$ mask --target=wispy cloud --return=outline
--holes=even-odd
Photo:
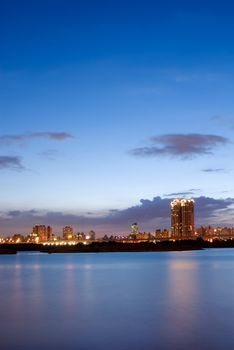
[[[65,141],[65,140],[73,138],[73,137],[70,133],[62,132],[33,132],[31,133],[20,134],[10,135],[1,135],[0,138],[0,142],[9,144],[10,143],[15,143],[28,141],[38,139],[46,139],[56,141]]]
[[[177,192],[166,194],[164,194],[164,197],[172,197],[183,196],[181,197],[186,196],[191,196],[195,194],[195,193],[200,191],[200,189],[190,189],[186,191]]]
[[[202,169],[203,172],[210,173],[225,173],[228,171],[222,168],[205,168],[207,169]]]
[[[216,116],[212,116],[210,119],[211,122],[216,124],[222,127],[224,127],[230,129],[234,129],[234,123],[233,119],[220,115],[214,115]]]
[[[5,169],[23,170],[24,168],[24,167],[21,162],[21,158],[17,156],[0,156],[0,170]]]
[[[58,157],[59,153],[58,151],[54,149],[49,149],[51,150],[42,151],[44,152],[39,153],[39,157],[40,156],[43,158],[50,160],[54,160]]]
[[[151,138],[152,145],[144,147],[136,148],[130,151],[132,155],[140,157],[147,157],[170,156],[179,157],[183,159],[193,158],[193,157],[201,155],[212,154],[215,148],[219,146],[227,144],[229,141],[228,139],[222,136],[217,135],[201,134],[165,134],[167,135],[156,136]]]

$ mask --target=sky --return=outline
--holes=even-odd
[[[234,225],[233,143],[234,123],[234,5],[232,1],[145,1],[37,0],[9,0],[0,2],[0,179],[1,186],[0,207],[0,236],[16,233],[29,234],[34,224],[52,225],[56,233],[61,233],[62,227],[71,224],[76,231],[88,231],[94,229],[98,235],[129,233],[132,222],[138,222],[141,231],[153,231],[158,228],[170,227],[170,201],[175,197],[196,198],[196,225]]]

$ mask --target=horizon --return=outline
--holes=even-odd
[[[76,233],[81,232],[88,232],[93,230],[91,224],[87,226],[87,221],[92,221],[94,226],[96,225],[99,229],[95,233],[97,234],[97,238],[101,238],[104,235],[125,235],[130,233],[131,226],[136,212],[141,220],[139,230],[141,232],[154,232],[158,229],[162,230],[165,229],[171,231],[171,212],[170,205],[174,200],[185,199],[184,197],[172,198],[174,197],[164,198],[156,197],[151,202],[147,199],[146,203],[148,208],[144,209],[144,201],[143,199],[140,205],[120,211],[114,211],[114,215],[110,215],[105,217],[95,217],[71,215],[72,214],[66,215],[54,212],[46,213],[46,216],[42,216],[40,212],[33,211],[27,213],[27,220],[31,222],[31,228],[18,230],[15,232],[10,231],[10,235],[19,234],[26,236],[30,234],[34,226],[41,225],[50,226],[55,234],[58,236],[62,234],[62,231],[65,226],[70,226],[74,229]],[[195,207],[194,215],[195,219],[195,228],[206,227],[234,227],[232,224],[228,225],[221,222],[206,220],[208,219],[206,218],[212,216],[215,211],[222,210],[217,208],[223,203],[216,200],[202,196],[197,198],[186,198],[194,201]],[[155,218],[154,209],[160,207],[160,216],[165,224],[163,227],[159,223],[157,227],[153,227]],[[25,219],[17,211],[9,213],[13,217],[18,217],[24,221]],[[120,232],[114,231],[114,229],[119,223],[123,224]],[[151,229],[145,229],[144,227],[144,222],[151,222]],[[56,218],[59,219],[59,224],[55,225],[53,223]],[[0,237],[7,237],[9,234],[1,234]],[[233,204],[231,199],[225,199],[229,201],[229,205]],[[109,224],[112,229],[107,229]],[[145,215],[147,215],[147,219],[144,219]],[[158,201],[162,202],[159,205]],[[149,203],[151,207],[149,210]],[[199,206],[197,209],[197,203]]]
[[[194,198],[196,202],[196,225],[234,226],[233,143],[234,120],[233,109],[234,48],[231,44],[234,33],[234,5],[227,1],[199,1],[195,3],[168,1],[164,4],[156,2],[131,0],[112,2],[102,0],[98,4],[94,1],[52,0],[36,2],[13,0],[0,5],[0,29],[4,36],[0,50],[1,56],[0,76],[1,116],[0,143],[0,178],[2,186],[0,205],[0,236],[16,233],[26,234],[38,222],[55,227],[55,232],[65,225],[77,226],[77,231],[93,231],[112,234],[125,231],[134,221],[145,231],[171,227],[169,201],[177,197]]]

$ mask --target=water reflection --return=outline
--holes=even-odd
[[[77,296],[75,289],[74,282],[74,270],[75,266],[71,263],[67,263],[65,266],[65,284],[66,296],[65,294],[66,307],[69,313],[72,309],[73,308],[76,300],[75,299]]]
[[[198,262],[185,259],[180,259],[176,260],[170,260],[168,267],[168,277],[169,281],[168,296],[168,308],[166,309],[167,317],[170,322],[170,329],[167,330],[172,344],[170,345],[175,346],[179,342],[181,347],[188,347],[195,346],[194,332],[199,328],[200,316],[200,286],[198,270],[199,266]]]
[[[24,309],[23,295],[22,276],[22,265],[18,263],[16,263],[12,272],[13,277],[12,279],[13,285],[12,292],[13,290],[12,297],[12,308],[11,310],[15,316],[16,317],[19,315],[21,315]]]
[[[230,350],[234,348],[234,337],[232,329],[234,314],[233,292],[234,288],[234,250],[219,250],[218,252],[212,251],[168,253],[110,254],[30,255],[24,254],[8,257],[0,256],[0,308],[1,348],[5,350],[39,350],[52,348],[73,350],[77,349],[130,350],[152,350],[219,349],[223,347]],[[9,336],[9,328],[14,336]]]

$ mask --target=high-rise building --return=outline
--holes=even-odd
[[[38,238],[38,241],[41,242],[46,241],[51,239],[52,234],[52,230],[51,226],[39,225],[35,225],[33,228],[32,232],[32,236],[36,238],[34,239]]]
[[[65,240],[69,240],[73,239],[73,228],[70,226],[65,226],[63,229],[63,237]]]
[[[195,231],[194,220],[194,205],[195,203],[193,199],[176,199],[171,202],[171,234],[172,238],[177,239],[190,239],[194,238]]]
[[[51,226],[47,226],[47,238],[48,240],[52,240],[53,236],[53,231]]]
[[[133,235],[133,236],[139,233],[138,223],[137,225],[137,223],[133,223],[131,226],[131,235]]]

